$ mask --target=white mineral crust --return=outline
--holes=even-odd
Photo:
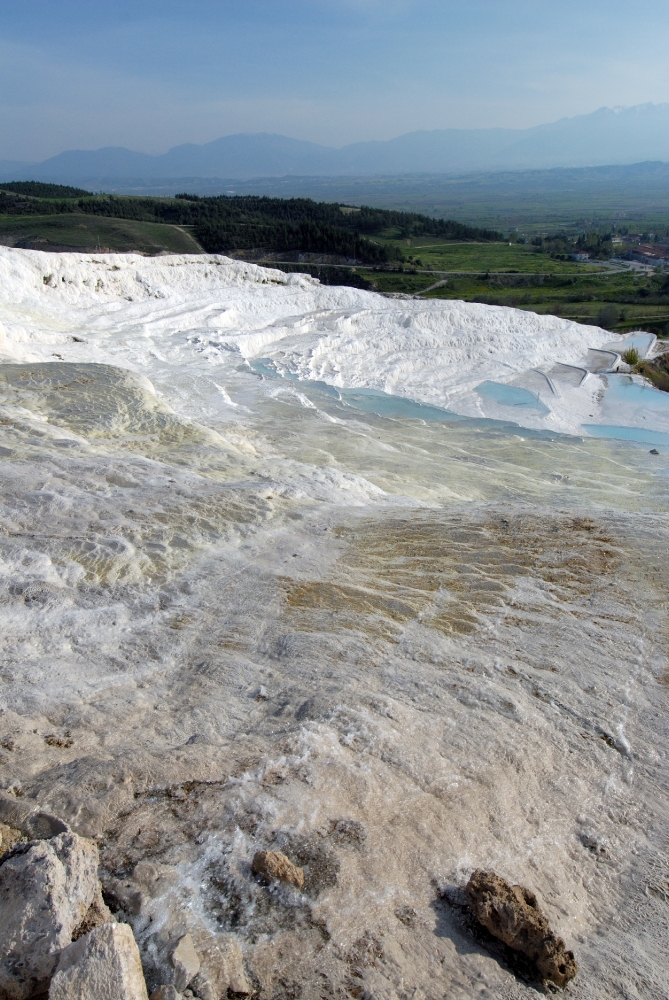
[[[555,317],[451,301],[397,300],[216,257],[49,254],[0,248],[0,664],[0,818],[11,832],[38,806],[100,844],[100,875],[111,911],[132,924],[150,991],[170,981],[170,949],[188,935],[201,967],[194,981],[204,996],[256,991],[261,1000],[280,995],[529,998],[537,993],[468,930],[463,889],[473,869],[483,868],[536,892],[547,918],[579,962],[569,995],[582,1000],[665,996],[667,940],[667,590],[669,586],[666,396],[625,378],[559,368],[552,389],[536,368],[587,364],[612,335]],[[303,887],[254,878],[250,864],[258,851],[280,851],[305,874]],[[595,439],[583,425],[619,424],[648,443]]]

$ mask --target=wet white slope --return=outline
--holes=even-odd
[[[245,265],[173,259],[88,258],[8,252],[2,256],[6,365],[0,368],[0,458],[2,462],[0,771],[3,788],[45,804],[100,841],[107,892],[135,927],[150,978],[168,938],[189,927],[203,953],[233,934],[261,996],[530,997],[538,993],[491,943],[477,939],[462,907],[462,886],[471,868],[487,864],[535,889],[582,966],[570,993],[579,998],[666,997],[667,900],[666,635],[666,460],[634,446],[541,437],[507,428],[385,419],[356,411],[305,385],[254,376],[243,362],[302,326],[312,347],[336,310],[388,317],[399,304],[347,289],[329,289]],[[282,847],[306,868],[306,894],[266,891],[250,878],[249,859],[257,847]],[[401,303],[429,326],[436,304]]]
[[[604,331],[550,316],[456,301],[400,301],[350,288],[321,286],[308,277],[287,275],[219,257],[166,257],[155,259],[101,255],[92,259],[76,254],[45,254],[0,249],[0,285],[6,353],[17,360],[46,357],[62,346],[70,359],[88,360],[112,350],[136,368],[148,368],[157,357],[185,365],[197,353],[220,365],[232,351],[245,358],[270,356],[280,370],[307,379],[322,379],[336,386],[373,388],[475,416],[499,416],[472,391],[484,380],[510,381],[518,373],[557,362],[579,363],[591,347],[601,347],[611,336]],[[594,377],[580,390],[542,397],[552,411],[546,416],[514,408],[515,419],[526,425],[573,432],[594,415],[593,409],[604,386]],[[89,349],[73,348],[72,335],[87,338]],[[132,349],[124,349],[126,334],[134,341]]]

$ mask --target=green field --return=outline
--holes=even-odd
[[[59,214],[40,216],[0,216],[0,244],[10,246],[41,250],[89,252],[131,252],[149,255],[164,253],[182,254],[203,253],[202,249],[186,229],[164,224],[111,218],[82,214]]]
[[[413,258],[411,263],[418,270],[430,270],[447,272],[474,273],[498,272],[544,274],[576,274],[601,269],[594,265],[553,259],[547,254],[539,253],[524,245],[501,243],[448,243],[427,237],[420,237],[398,241],[389,234],[385,239],[400,246],[406,258]],[[383,238],[375,237],[379,242]]]

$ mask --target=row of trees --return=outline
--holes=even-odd
[[[232,196],[202,197],[184,194],[168,199],[86,194],[75,189],[23,181],[0,189],[0,214],[14,215],[80,213],[123,219],[191,226],[201,245],[210,253],[257,249],[329,254],[372,264],[379,264],[401,259],[401,251],[392,244],[374,242],[370,237],[382,234],[400,238],[424,235],[456,240],[494,240],[503,238],[500,233],[421,215],[366,207],[355,209],[335,203],[315,202],[309,199],[285,199],[254,196]]]
[[[1,185],[3,190],[11,193],[38,198],[57,199],[69,199],[90,196],[91,192],[75,187],[35,181],[7,182]]]
[[[394,247],[387,248],[362,237],[357,232],[317,222],[277,222],[273,224],[263,223],[231,223],[220,225],[213,223],[196,226],[195,235],[202,247],[210,253],[223,252],[228,250],[261,249],[279,252],[290,251],[333,255],[368,264],[384,263],[402,256]]]
[[[611,257],[613,252],[612,233],[601,234],[595,230],[586,234],[582,234],[575,240],[562,233],[553,234],[545,237],[537,236],[531,240],[531,244],[538,252],[549,253],[552,257],[561,258],[567,257],[576,252],[587,252],[592,259],[607,259]]]

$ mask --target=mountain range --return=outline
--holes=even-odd
[[[467,171],[538,169],[636,163],[643,160],[669,160],[669,104],[645,104],[627,108],[602,108],[594,112],[526,129],[452,129],[411,132],[387,141],[366,141],[335,148],[269,133],[229,135],[202,145],[186,144],[173,147],[163,155],[150,155],[120,147],[66,151],[39,163],[0,160],[0,181],[28,179],[82,184],[92,188],[111,181],[181,178],[221,178],[242,180],[252,178],[296,176],[396,176],[416,174],[451,174]]]

